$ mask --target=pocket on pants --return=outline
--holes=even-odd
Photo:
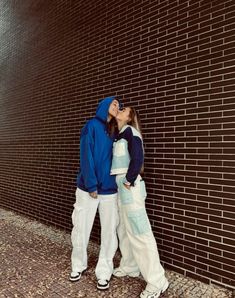
[[[145,199],[147,195],[146,188],[144,180],[140,180],[140,190],[141,196],[144,200]]]
[[[129,204],[133,203],[133,198],[132,191],[126,188],[123,184],[123,179],[120,179],[118,184],[119,188],[119,194],[121,202],[121,203],[125,205],[125,204]]]
[[[74,210],[73,210],[71,218],[72,218],[72,222],[73,226],[77,226],[79,223],[81,215],[81,213],[83,209],[84,208],[78,207],[75,203],[74,206]]]
[[[145,208],[142,209],[128,212],[128,218],[132,231],[134,235],[139,235],[147,233],[150,231],[150,226],[149,222]]]

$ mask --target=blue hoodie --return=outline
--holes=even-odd
[[[80,170],[77,177],[77,186],[81,189],[87,192],[91,192],[96,191],[100,194],[112,194],[117,192],[117,188],[115,180],[115,176],[111,176],[110,173],[112,158],[112,149],[114,138],[109,135],[107,129],[107,121],[109,106],[115,98],[113,95],[112,97],[108,97],[101,101],[98,106],[96,112],[96,116],[87,122],[81,131],[80,146]]]

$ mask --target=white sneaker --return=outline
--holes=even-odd
[[[161,294],[162,294],[168,289],[169,285],[168,280],[167,282],[167,278],[164,284],[161,289],[158,290],[154,292],[151,292],[146,289],[140,294],[140,298],[159,298]]]
[[[97,283],[97,288],[100,290],[105,290],[109,288],[109,282],[110,281],[106,280],[99,279]]]
[[[115,268],[113,272],[113,275],[116,277],[123,277],[127,276],[132,277],[137,277],[141,274],[140,273],[139,271],[126,273],[126,272],[119,267],[117,268]]]
[[[74,282],[80,280],[82,273],[83,272],[71,272],[70,277],[70,279],[69,277],[70,281]]]

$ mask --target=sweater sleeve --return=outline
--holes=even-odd
[[[82,130],[81,134],[80,145],[80,167],[81,173],[84,179],[84,183],[89,192],[92,192],[97,190],[97,178],[95,172],[94,160],[93,158],[94,138],[93,127],[88,122],[84,127]]]
[[[142,166],[143,164],[144,157],[142,141],[140,137],[138,136],[134,136],[131,129],[129,127],[126,136],[128,143],[128,149],[130,157],[130,162],[126,176],[126,179],[128,183],[129,181],[131,185],[134,185],[134,182],[139,174]]]

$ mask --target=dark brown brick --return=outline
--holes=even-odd
[[[211,267],[209,268],[210,272],[211,272],[221,276],[224,276],[230,279],[234,279],[234,272],[226,272],[228,271],[218,269],[214,267]]]
[[[188,223],[185,223],[185,227],[188,229],[192,229],[196,231],[199,231],[197,230],[207,232],[207,227],[203,226],[196,225]]]
[[[211,260],[210,257],[212,255],[209,255],[209,258],[205,259],[205,258],[199,256],[198,258],[197,256],[197,261],[202,263],[207,264],[214,267],[221,269],[222,269],[222,265],[219,261],[215,259]],[[219,258],[221,257],[216,256]]]
[[[221,282],[222,282],[222,279],[220,275],[215,275],[217,274],[212,273],[208,270],[209,271],[205,271],[201,269],[197,269],[196,272],[198,274],[204,277],[205,279],[206,277],[209,278],[211,281],[211,279],[216,282],[216,281]]]
[[[142,122],[145,151],[145,178],[148,194],[146,204],[155,235],[158,239],[163,257],[164,266],[209,283],[223,283],[230,285],[235,282],[233,276],[228,275],[230,267],[228,260],[234,258],[230,248],[233,244],[235,172],[234,152],[235,144],[234,130],[235,126],[234,101],[234,41],[235,35],[234,18],[235,6],[233,1],[181,1],[175,5],[175,1],[134,1],[92,1],[88,3],[68,1],[63,4],[26,0],[23,5],[16,1],[13,6],[4,0],[2,17],[10,21],[2,29],[1,71],[4,75],[1,81],[0,142],[0,205],[62,228],[71,229],[71,214],[73,206],[76,174],[79,167],[79,143],[80,131],[85,122],[94,115],[98,100],[109,95],[119,95],[126,105],[134,105],[139,112]],[[91,238],[98,241],[100,235],[99,220],[97,216]],[[221,247],[208,247],[209,242],[203,238],[224,239]],[[191,255],[202,258],[199,264],[189,259]],[[190,233],[201,233],[199,237],[191,237]],[[169,248],[172,254],[166,253]],[[183,258],[184,251],[188,256]],[[218,257],[218,263],[213,257]]]
[[[234,244],[232,244],[233,246],[228,245],[215,242],[211,241],[210,243],[210,247],[216,249],[220,249],[218,250],[225,251],[223,250],[230,252],[232,252],[233,254],[234,250]],[[231,241],[232,243],[232,240]]]
[[[197,245],[196,246],[196,247],[198,250],[207,251],[208,255],[209,254],[211,253],[212,254],[221,256],[222,254],[220,249],[216,248],[208,247],[203,244],[201,244],[203,245],[199,244]]]
[[[220,262],[221,264],[221,267],[225,265],[222,265],[223,264],[227,264],[234,267],[235,265],[235,260],[230,258],[229,259],[211,254],[210,256],[209,254],[209,258],[214,261],[216,262]],[[218,267],[219,269],[219,266]]]
[[[207,228],[210,227],[217,228],[215,229],[220,229],[222,228],[222,224],[215,222],[210,221],[206,221],[198,219],[197,222],[197,224]]]
[[[213,235],[208,233],[203,233],[199,231],[198,230],[196,235],[201,238],[214,241],[218,242],[222,242],[222,238],[218,236]]]
[[[204,283],[209,284],[210,279],[205,277],[202,273],[202,275],[200,275],[201,273],[200,269],[197,274],[195,274],[191,272],[188,272],[187,270],[186,276],[190,277],[191,278],[196,279]]]

